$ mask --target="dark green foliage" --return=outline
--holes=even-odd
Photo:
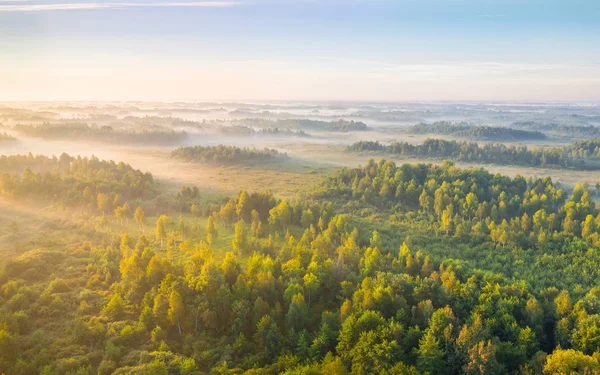
[[[437,134],[468,138],[474,140],[482,140],[499,142],[514,141],[522,141],[543,140],[548,139],[543,132],[523,130],[496,126],[475,126],[463,123],[455,124],[450,122],[443,121],[430,124],[422,123],[409,127],[407,131],[414,134]]]
[[[286,159],[288,155],[280,153],[276,150],[266,148],[262,150],[247,148],[241,148],[233,146],[217,145],[219,146],[202,146],[182,147],[175,150],[171,153],[172,157],[194,162],[212,164],[238,164],[282,160]]]
[[[83,204],[98,208],[104,212],[111,212],[110,207],[116,194],[125,200],[149,199],[156,195],[156,188],[152,174],[133,169],[129,164],[107,161],[102,161],[95,157],[90,158],[72,157],[64,153],[58,158],[54,157],[36,156],[30,155],[0,156],[0,193],[5,196],[17,198],[31,198],[55,201],[67,205]],[[100,207],[100,203],[106,203],[107,207]]]
[[[547,167],[592,170],[600,169],[600,139],[595,139],[576,142],[569,146],[549,148],[529,149],[525,146],[507,146],[503,144],[489,143],[481,146],[476,143],[472,143],[460,141],[450,141],[439,139],[428,139],[419,145],[402,142],[393,142],[389,145],[384,145],[376,141],[360,141],[347,147],[348,152],[372,152],[409,157],[419,157],[443,159],[447,158],[462,161],[508,165],[538,166]]]
[[[525,129],[552,132],[566,137],[587,138],[600,138],[600,127],[593,125],[568,125],[551,122],[545,123],[534,121],[523,121],[521,122],[514,122],[512,126]]]

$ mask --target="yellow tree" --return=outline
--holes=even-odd
[[[157,219],[155,233],[157,240],[161,240],[161,248],[162,246],[163,248],[164,240],[167,236],[165,224],[165,217],[162,215]]]
[[[143,228],[146,223],[146,219],[144,211],[141,207],[138,206],[134,214],[134,218],[136,222],[143,231]]]
[[[123,210],[121,206],[115,208],[114,213],[116,218],[119,219],[120,224],[124,223],[123,222],[123,218],[124,216],[123,214]]]
[[[424,189],[419,197],[419,202],[421,207],[427,212],[429,212],[433,206],[433,200],[429,195],[425,189]]]
[[[449,235],[453,229],[453,224],[454,208],[452,204],[449,204],[444,211],[443,210],[441,221],[442,219],[442,224],[443,228],[446,232],[447,235]]]
[[[248,248],[247,228],[245,223],[243,220],[239,220],[235,226],[235,230],[234,237],[232,241],[232,245],[234,250],[239,254],[243,254]]]
[[[578,351],[570,349],[566,350],[561,349],[557,349],[547,357],[546,363],[543,369],[543,374],[547,375],[562,374],[566,375],[575,374],[583,374],[596,375],[600,374],[600,366],[598,362],[595,358]]]
[[[206,230],[206,240],[209,245],[212,245],[218,234],[214,220],[212,217],[209,217],[207,221]]]
[[[185,306],[182,299],[181,295],[177,291],[173,291],[170,295],[169,302],[169,307],[167,312],[167,316],[170,323],[174,325],[177,325],[178,329],[180,335],[182,335],[181,320],[183,318],[185,311]]]
[[[198,216],[199,210],[198,206],[194,203],[194,205],[193,203],[190,209],[190,213],[191,212],[193,216]]]
[[[103,193],[99,193],[97,196],[97,202],[98,208],[101,212],[105,213],[107,212],[109,208],[110,202],[108,195],[107,195]]]

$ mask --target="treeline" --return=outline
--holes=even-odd
[[[524,121],[522,122],[514,122],[513,126],[521,128],[555,132],[555,133],[569,137],[586,138],[600,138],[600,127],[592,125],[567,125],[550,122],[551,123],[544,123],[533,121]]]
[[[263,128],[255,129],[251,127],[247,126],[239,125],[234,125],[230,126],[219,126],[219,132],[227,135],[231,135],[238,136],[236,135],[247,136],[282,136],[305,137],[310,137],[309,134],[300,129],[278,128]]]
[[[59,158],[28,155],[6,156],[0,156],[0,193],[4,196],[9,198],[50,201],[69,206],[78,205],[87,206],[98,212],[110,214],[115,207],[129,201],[152,199],[158,192],[152,175],[134,169],[129,165],[122,162],[102,161],[95,157],[90,158],[72,157],[63,153]]]
[[[241,148],[233,146],[218,145],[216,146],[199,146],[181,147],[171,152],[171,157],[193,162],[212,164],[237,164],[261,162],[283,160],[287,158],[287,154],[278,152],[277,150],[265,148],[261,150],[253,148]]]
[[[416,145],[405,142],[393,142],[389,145],[384,145],[376,141],[360,141],[348,146],[346,150],[350,152],[374,152],[411,157],[440,158],[449,158],[460,161],[541,167],[568,168],[572,169],[591,170],[600,169],[600,165],[597,160],[600,156],[600,139],[595,139],[576,142],[569,146],[549,148],[530,149],[525,146],[511,146],[490,143],[481,146],[476,143],[461,141],[451,141],[439,139],[427,139],[422,144]]]
[[[4,132],[5,133],[0,133],[0,143],[11,143],[17,141],[17,139],[13,136],[8,133]]]
[[[19,124],[14,127],[15,131],[26,136],[35,137],[51,140],[65,140],[102,142],[114,144],[146,144],[165,145],[181,143],[187,139],[187,133],[161,129],[161,130],[116,129],[107,125],[102,126],[94,125],[89,125],[85,123],[61,123],[55,124],[49,123],[45,123],[41,125],[25,125]]]
[[[409,127],[407,131],[414,134],[437,134],[468,138],[474,140],[481,140],[501,142],[512,141],[520,141],[543,140],[547,139],[545,134],[539,131],[533,131],[494,126],[475,126],[463,123],[456,124],[445,121],[440,121],[429,124],[425,123],[420,123],[416,125]]]
[[[305,119],[282,119],[272,120],[256,118],[257,119],[252,119],[248,118],[234,121],[238,124],[258,128],[284,128],[305,130],[320,131],[346,132],[351,131],[365,131],[371,129],[364,123],[359,121],[347,120],[342,119],[333,121],[328,121]]]

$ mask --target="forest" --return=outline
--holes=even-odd
[[[369,127],[363,122],[351,120],[345,120],[341,119],[333,121],[326,121],[306,119],[280,119],[274,120],[255,118],[247,118],[245,119],[236,120],[234,123],[247,126],[263,128],[279,128],[300,129],[318,131],[346,132],[351,131],[364,131],[369,130]]]
[[[592,125],[585,125],[581,126],[560,124],[551,122],[549,123],[542,123],[534,121],[523,121],[514,123],[511,125],[519,128],[528,129],[536,131],[542,130],[544,131],[557,133],[557,134],[569,137],[590,138],[600,138],[600,126]]]
[[[360,374],[395,375],[561,375],[600,374],[600,182],[597,175],[600,141],[594,137],[563,146],[543,147],[535,139],[521,146],[434,139],[415,144],[421,136],[373,120],[405,116],[406,124],[445,124],[433,119],[460,118],[452,105],[444,108],[398,105],[325,106],[245,105],[226,103],[145,105],[97,105],[59,103],[41,107],[36,102],[30,111],[0,107],[0,115],[9,133],[18,135],[20,141],[0,149],[0,375],[267,375]],[[564,120],[570,105],[544,117],[539,107],[526,116],[511,107],[500,114],[494,105],[483,119],[473,116],[450,126],[487,122],[493,126],[471,128],[491,136],[508,136],[497,129],[519,130],[507,122],[555,118]],[[77,142],[97,139],[98,134],[143,134],[186,134],[186,141],[163,142],[144,139],[129,144],[114,140],[95,147]],[[295,112],[246,120],[227,115],[241,108],[248,113]],[[487,167],[457,167],[460,162],[485,163]],[[17,131],[24,128],[49,135],[33,135]],[[415,158],[409,163],[395,162],[400,158]]]
[[[177,144],[188,138],[187,134],[181,130],[181,132],[161,129],[155,130],[116,129],[108,125],[89,125],[86,123],[67,123],[53,124],[46,123],[39,125],[27,125],[17,124],[14,128],[15,131],[25,136],[41,138],[51,140],[71,140],[100,142],[114,144],[146,144],[162,145]]]
[[[64,206],[81,205],[88,208],[97,208],[99,213],[111,213],[113,205],[118,207],[122,200],[136,201],[142,199],[148,199],[157,195],[157,189],[152,175],[136,170],[122,162],[102,161],[97,158],[75,158],[64,153],[58,158],[32,155],[0,156],[0,168],[3,172],[0,176],[0,194],[5,197],[59,203]]]
[[[267,148],[260,150],[253,148],[241,148],[233,146],[218,145],[216,146],[201,146],[181,147],[175,150],[171,153],[171,157],[199,163],[220,164],[239,164],[261,162],[283,160],[287,158],[287,155],[276,150]]]
[[[539,131],[524,130],[495,126],[475,126],[465,123],[459,123],[457,124],[445,121],[430,123],[422,123],[409,127],[407,131],[414,134],[433,134],[448,135],[458,137],[467,138],[473,140],[481,140],[498,142],[517,141],[525,141],[546,140],[547,136],[543,133]]]
[[[225,135],[260,136],[279,136],[283,137],[287,136],[302,137],[310,137],[310,135],[301,129],[295,130],[288,128],[263,128],[255,129],[251,127],[247,126],[239,125],[233,125],[229,126],[220,126],[219,129],[220,132]]]
[[[458,169],[453,163],[401,165],[386,160],[370,161],[363,167],[340,169],[295,200],[280,200],[269,191],[245,192],[227,199],[207,200],[196,188],[185,187],[171,197],[166,207],[152,204],[161,188],[151,176],[122,163],[62,155],[58,159],[29,155],[0,158],[0,169],[9,171],[2,176],[2,195],[16,201],[38,195],[31,186],[43,185],[43,195],[68,206],[86,206],[93,215],[103,218],[93,235],[67,251],[32,249],[6,261],[0,276],[0,368],[6,374],[500,374],[565,374],[584,369],[591,374],[600,373],[597,354],[600,349],[600,291],[597,287],[600,256],[600,209],[593,203],[591,187],[581,184],[569,193],[550,179],[511,178],[478,169]],[[101,230],[112,224],[116,231]]]
[[[533,149],[526,146],[508,146],[501,143],[487,143],[481,146],[476,143],[461,141],[452,141],[440,139],[426,139],[422,144],[416,145],[406,142],[399,142],[395,141],[388,145],[384,145],[378,141],[360,141],[348,146],[346,150],[350,152],[375,152],[385,154],[413,157],[419,157],[443,159],[449,158],[454,160],[461,161],[514,165],[590,170],[596,170],[600,168],[598,161],[600,157],[600,138],[583,141],[578,141],[568,146],[558,147]]]

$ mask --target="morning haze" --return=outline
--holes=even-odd
[[[594,1],[408,1],[112,1],[0,0],[0,375],[251,374],[414,374],[600,374],[600,204],[600,49],[600,9]]]

